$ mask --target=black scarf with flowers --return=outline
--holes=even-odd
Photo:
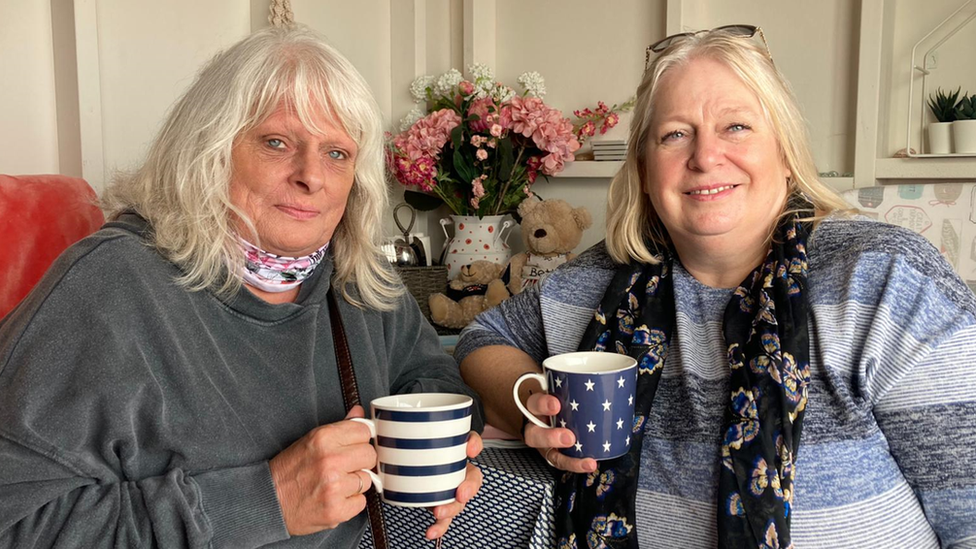
[[[794,215],[786,217],[777,228],[767,258],[738,286],[725,310],[723,330],[728,351],[731,392],[723,426],[717,516],[720,548],[791,548],[790,517],[797,454],[809,382],[809,352],[806,287],[807,263],[805,245],[809,228]],[[661,263],[620,265],[580,343],[579,349],[624,353],[638,360],[637,399],[630,452],[618,458],[599,462],[596,472],[588,474],[560,473],[556,484],[556,529],[558,549],[638,548],[635,502],[644,427],[659,382],[675,320],[675,299],[672,273],[673,253],[664,249]],[[665,517],[644,517],[640,520],[659,520]]]

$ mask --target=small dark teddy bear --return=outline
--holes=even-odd
[[[448,293],[451,297],[442,293],[429,295],[430,318],[433,323],[448,328],[462,328],[472,321],[476,315],[491,307],[497,305],[510,296],[504,283],[499,277],[504,270],[504,266],[485,260],[477,260],[470,264],[462,267],[456,278],[450,282]]]

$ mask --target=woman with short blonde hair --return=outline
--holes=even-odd
[[[653,115],[653,98],[662,77],[667,71],[686,64],[696,57],[705,56],[721,60],[756,94],[763,109],[763,113],[776,135],[782,149],[783,158],[791,173],[788,183],[791,196],[803,196],[812,203],[818,215],[824,216],[838,210],[849,211],[850,207],[830,188],[820,181],[809,146],[808,130],[792,88],[776,67],[766,49],[761,44],[744,42],[737,35],[713,32],[696,34],[676,43],[667,55],[657,58],[651,70],[646,70],[637,91],[637,98],[628,139],[628,154],[623,167],[612,180],[608,194],[607,215],[607,249],[617,262],[637,261],[652,262],[654,257],[645,244],[647,238],[660,245],[668,244],[666,230],[661,225],[647,196],[642,190],[647,157],[646,152],[649,128]],[[782,214],[788,213],[786,203]]]

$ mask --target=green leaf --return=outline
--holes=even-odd
[[[514,162],[513,142],[510,138],[500,139],[498,144],[499,158],[500,163],[499,166],[498,179],[501,181],[507,181],[511,178]]]
[[[420,211],[430,211],[435,209],[444,203],[439,197],[416,191],[410,190],[404,190],[404,199],[409,205]]]
[[[463,183],[465,188],[470,185],[471,181],[476,177],[478,177],[478,173],[473,166],[473,159],[467,158],[460,147],[454,150],[453,159],[454,167],[460,179]]]
[[[452,146],[456,152],[460,149],[463,136],[463,125],[459,125],[452,129],[450,133]]]

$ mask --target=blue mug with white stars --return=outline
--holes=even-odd
[[[575,352],[551,356],[542,362],[544,373],[526,373],[519,377],[513,388],[513,395],[517,406],[528,420],[543,428],[564,427],[572,431],[576,437],[575,445],[559,450],[565,455],[576,458],[590,457],[600,461],[625,455],[629,450],[634,417],[634,403],[637,381],[636,360],[626,355],[609,352]],[[560,412],[555,416],[551,416],[549,426],[528,411],[519,399],[519,386],[527,379],[536,379],[545,391],[560,400]]]

